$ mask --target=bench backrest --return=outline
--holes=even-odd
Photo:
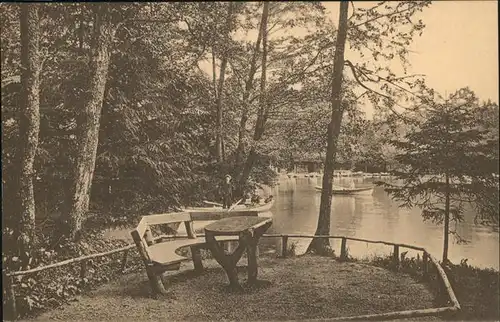
[[[194,209],[193,213],[187,212],[181,212],[149,215],[143,217],[135,229],[130,232],[141,256],[148,261],[149,259],[147,247],[154,244],[154,239],[151,230],[151,226],[156,225],[163,225],[175,223],[180,223],[184,222],[188,239],[189,238],[197,238],[193,226],[193,221],[205,221],[216,220],[228,217],[243,216],[258,216],[258,212],[254,211],[234,211],[227,213],[221,213],[220,211],[208,212],[196,212]]]
[[[188,238],[196,238],[192,222],[190,212],[175,212],[177,213],[172,213],[149,215],[143,217],[135,229],[131,231],[132,237],[139,251],[140,255],[146,259],[150,259],[147,252],[147,247],[154,244],[154,239],[151,230],[151,226],[156,225],[164,225],[174,223],[180,223],[184,222]]]
[[[208,221],[219,220],[225,218],[231,217],[248,216],[258,216],[260,212],[254,211],[236,211],[238,210],[227,212],[223,212],[215,210],[211,212],[204,211],[202,212],[194,210],[190,212],[192,221]]]
[[[186,212],[179,212],[175,213],[157,214],[152,215],[144,216],[139,223],[136,228],[140,236],[143,236],[152,225],[158,225],[174,223],[186,222],[190,222],[192,221],[190,213]],[[186,230],[189,235],[189,230],[187,227]]]

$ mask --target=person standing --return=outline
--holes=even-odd
[[[229,208],[232,204],[232,184],[231,179],[232,181],[231,175],[227,174],[224,181],[222,188],[223,202],[223,209],[225,209]]]

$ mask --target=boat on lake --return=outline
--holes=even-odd
[[[373,192],[374,187],[365,187],[353,188],[339,187],[336,186],[332,187],[332,194],[341,195],[371,195]],[[316,191],[322,191],[322,187],[320,186],[315,186]]]
[[[228,212],[233,211],[244,212],[248,211],[249,212],[268,212],[274,204],[275,200],[274,198],[269,201],[265,203],[261,204],[253,204],[247,205],[243,204],[239,204],[231,208],[227,209],[222,208],[222,206],[218,203],[208,201],[204,201],[204,203],[213,205],[209,207],[191,207],[183,209],[189,212],[197,212],[195,213],[204,212]]]
[[[246,212],[253,216],[256,211],[259,217],[272,217],[273,215],[270,210],[276,200],[273,198],[267,202],[260,204],[252,204],[248,205],[242,204],[233,205],[228,209],[223,209],[221,204],[219,203],[208,201],[202,201],[206,204],[211,205],[206,207],[189,207],[181,209],[192,214],[190,215],[197,217],[197,220],[193,222],[193,227],[196,233],[202,233],[205,226],[216,221],[213,217],[215,215],[217,219],[226,218],[226,215],[229,215],[234,212],[238,212],[240,216]],[[181,234],[186,234],[185,225],[180,225],[177,229],[177,233]],[[206,215],[207,220],[204,219]]]

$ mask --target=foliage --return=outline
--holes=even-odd
[[[448,277],[459,302],[461,303],[462,309],[455,318],[462,320],[496,320],[500,315],[500,308],[498,304],[500,300],[499,272],[492,269],[483,269],[471,266],[463,262],[456,265],[451,265],[445,268],[446,273]]]
[[[212,172],[209,155],[214,154],[212,137],[213,121],[210,83],[197,68],[197,56],[191,55],[200,50],[198,40],[190,31],[178,26],[177,21],[204,21],[198,14],[203,11],[185,11],[183,6],[169,4],[153,8],[155,13],[149,13],[146,7],[138,8],[134,17],[118,30],[114,42],[101,122],[100,139],[91,202],[91,212],[129,214],[132,220],[138,214],[175,208],[180,205],[192,204],[207,197],[216,198],[214,184],[220,174]],[[42,45],[58,44],[48,48],[42,72],[41,99],[41,125],[40,144],[36,160],[35,196],[37,201],[38,218],[57,217],[64,207],[71,178],[70,171],[75,155],[76,131],[76,120],[83,84],[89,83],[85,57],[88,52],[89,32],[86,22],[87,17],[85,7],[60,5],[42,5],[44,28],[54,28],[52,33],[43,32]],[[4,187],[8,192],[14,179],[17,126],[17,94],[19,90],[16,83],[2,83],[2,108],[6,117],[2,118],[4,127],[3,176]],[[16,38],[1,37],[6,49],[1,55],[11,55],[7,62],[16,60]],[[11,5],[6,13],[10,13],[7,27],[16,24],[16,7]],[[14,62],[6,65],[15,71]],[[16,198],[3,198],[7,202]],[[13,218],[13,213],[5,219]],[[82,37],[78,34],[83,29]]]
[[[33,316],[49,309],[55,308],[64,303],[74,300],[76,296],[116,278],[121,266],[122,254],[116,254],[110,256],[89,260],[87,264],[87,272],[85,277],[80,277],[80,265],[77,263],[43,271],[35,274],[19,276],[14,278],[14,291],[16,295],[16,303],[18,314],[22,317]],[[40,240],[38,247],[32,254],[31,268],[48,265],[76,257],[107,251],[125,246],[126,242],[118,240],[103,240],[102,236],[94,230],[88,230],[80,242],[61,241],[55,249],[50,249],[49,239]],[[13,270],[20,268],[19,258],[12,255],[2,254],[3,264]],[[138,267],[142,264],[138,255],[133,250],[128,257],[127,265],[128,269]],[[4,307],[9,308],[5,304],[6,296],[4,296]],[[6,317],[11,312],[5,311]]]
[[[455,264],[449,263],[443,267],[461,307],[457,315],[451,317],[451,320],[496,320],[500,315],[499,307],[498,303],[500,299],[499,276],[499,272],[492,269],[484,269],[471,266],[467,264],[465,259],[459,264]],[[415,257],[405,257],[400,260],[400,271],[414,276],[418,279],[423,281],[424,277],[422,268],[423,262],[420,256]],[[386,268],[392,268],[393,264],[392,256],[376,256],[367,261],[374,265]],[[424,278],[428,285],[438,285],[437,276],[432,268],[429,275]],[[437,295],[437,289],[433,286],[433,290]]]
[[[451,95],[444,103],[437,103],[427,106],[426,118],[418,128],[406,133],[404,141],[393,140],[392,144],[399,150],[396,159],[400,164],[400,170],[394,171],[395,175],[403,181],[402,185],[385,184],[386,190],[405,207],[421,207],[424,220],[431,220],[436,223],[441,223],[450,216],[450,221],[463,221],[462,211],[465,202],[471,202],[477,206],[481,218],[486,219],[490,222],[498,223],[498,204],[487,206],[484,197],[490,202],[498,198],[498,140],[493,140],[487,137],[488,131],[480,128],[475,114],[479,104],[473,92],[467,89],[462,89]],[[455,231],[445,231],[446,235]],[[445,254],[447,246],[445,237]]]

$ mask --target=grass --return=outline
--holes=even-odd
[[[500,277],[499,272],[489,269],[481,269],[466,265],[454,265],[444,268],[459,302],[461,303],[462,309],[457,316],[459,320],[500,320]]]
[[[163,320],[167,321],[190,320],[279,320],[323,318],[371,314],[402,310],[430,308],[435,306],[433,294],[426,286],[404,273],[396,273],[383,268],[357,262],[340,262],[328,257],[308,255],[283,259],[267,256],[261,256],[259,268],[259,279],[264,280],[258,288],[247,289],[243,293],[235,294],[227,291],[227,278],[217,263],[212,260],[206,260],[207,271],[203,274],[196,276],[188,270],[169,274],[166,286],[171,295],[157,300],[151,298],[149,285],[144,272],[129,274],[84,296],[80,296],[77,301],[55,310],[44,313],[33,320],[40,321],[65,320],[69,321],[88,320],[110,321],[137,320]],[[246,264],[243,259],[239,265],[239,280],[244,280],[246,273]],[[186,268],[190,268],[190,264],[185,263]]]
[[[460,311],[451,318],[454,320],[478,320],[485,321],[500,320],[500,276],[499,272],[492,269],[480,269],[463,263],[458,265],[449,264],[443,267],[461,307]],[[420,258],[405,258],[401,263],[401,270],[419,280],[423,279],[421,267],[422,262]],[[373,257],[364,261],[377,266],[386,268],[391,267],[392,260],[391,257]],[[431,274],[428,279],[428,283],[433,284],[432,290],[435,295],[437,282],[434,269],[432,269]]]

